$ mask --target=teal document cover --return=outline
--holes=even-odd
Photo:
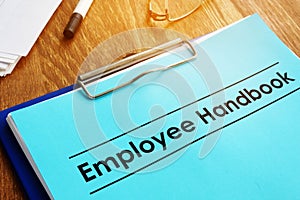
[[[300,136],[299,100],[300,60],[276,36],[257,15],[253,15],[205,39],[196,39],[192,41],[198,53],[198,57],[192,61],[166,71],[151,73],[130,85],[114,92],[93,100],[88,99],[80,88],[35,105],[9,113],[7,120],[22,148],[50,197],[56,199],[238,199],[300,199],[300,158],[299,154]],[[191,53],[183,47],[136,65],[136,67],[89,86],[89,90],[95,93],[106,90],[129,80],[145,70],[170,64],[187,56]]]

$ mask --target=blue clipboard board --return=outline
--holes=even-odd
[[[68,92],[73,89],[73,85],[66,87],[61,89],[29,101],[15,106],[7,109],[0,112],[0,139],[7,154],[18,176],[29,199],[38,199],[36,200],[45,199],[50,199],[46,192],[31,166],[22,150],[14,136],[11,130],[6,121],[7,114],[11,112],[43,101],[60,95]]]

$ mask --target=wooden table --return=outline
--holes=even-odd
[[[94,3],[75,36],[72,40],[67,40],[63,38],[62,32],[77,2],[68,0],[62,2],[52,17],[37,41],[28,55],[19,62],[12,74],[0,79],[0,91],[1,97],[0,106],[0,110],[10,107],[59,89],[69,85],[74,84],[79,69],[86,56],[100,43],[114,35],[125,31],[133,29],[153,26],[158,24],[149,23],[147,0],[96,0]],[[163,23],[163,27],[178,31],[192,38],[206,34],[223,27],[253,13],[258,13],[285,44],[300,57],[300,0],[208,0],[197,11],[183,20],[171,23]],[[26,197],[1,144],[0,147],[0,199],[24,199]]]

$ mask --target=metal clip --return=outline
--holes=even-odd
[[[127,86],[136,81],[142,77],[150,73],[160,71],[164,71],[189,61],[197,57],[197,52],[191,43],[187,40],[183,40],[179,38],[150,49],[137,54],[135,54],[126,58],[106,66],[109,70],[103,72],[103,69],[99,68],[94,70],[78,76],[77,82],[81,87],[86,94],[89,99],[95,99],[119,89]],[[119,71],[123,70],[133,65],[158,55],[168,50],[184,45],[185,44],[189,46],[192,54],[191,57],[184,59],[180,61],[164,67],[161,67],[148,70],[138,75],[129,81],[117,86],[95,95],[91,94],[87,89],[86,84],[90,83],[112,74]]]

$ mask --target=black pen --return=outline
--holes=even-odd
[[[79,1],[70,18],[68,23],[65,28],[63,32],[64,36],[69,39],[69,38],[73,38],[74,35],[82,20],[83,20],[87,13],[93,2],[93,0],[79,0]]]

